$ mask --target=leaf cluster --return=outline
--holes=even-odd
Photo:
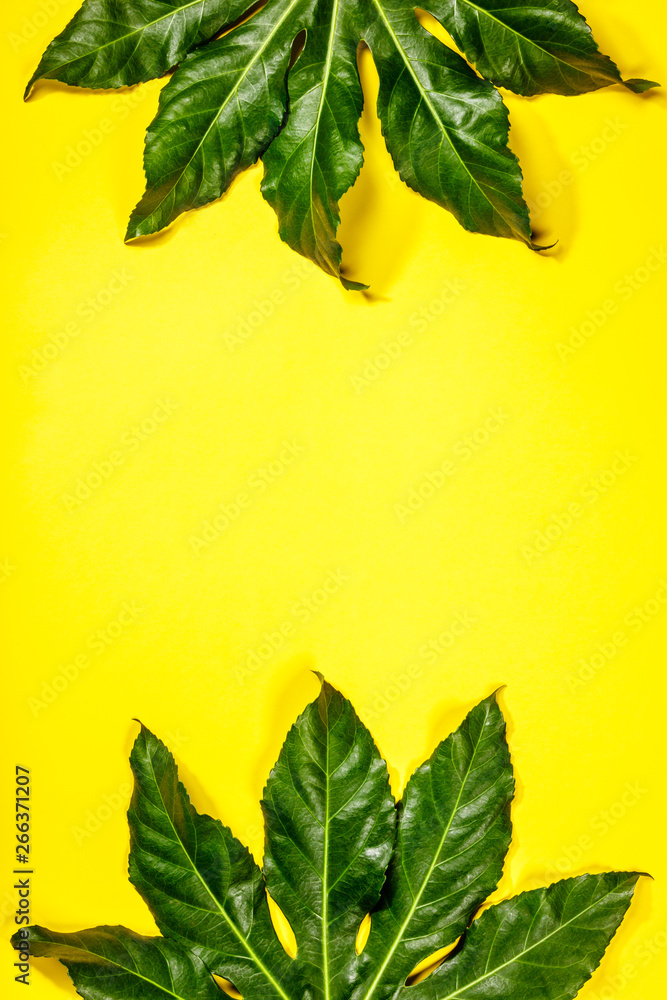
[[[221,1000],[217,975],[248,1000],[570,1000],[597,967],[629,904],[639,874],[626,872],[582,875],[518,895],[478,912],[498,883],[511,835],[510,810],[514,782],[503,717],[494,695],[484,700],[412,775],[398,804],[390,792],[386,764],[349,702],[323,680],[320,695],[296,721],[268,778],[262,802],[266,834],[263,872],[227,827],[192,806],[169,750],[143,724],[130,756],[135,788],[128,813],[131,840],[128,876],[149,907],[162,936],[144,938],[123,927],[105,926],[64,934],[36,926],[28,930],[33,955],[54,957],[64,963],[79,994],[87,1000]],[[296,955],[289,954],[275,931],[267,894],[277,903],[296,937]],[[459,941],[428,978],[412,984],[411,974],[428,956]],[[371,928],[365,947],[358,947],[360,927],[370,913]]]
[[[426,9],[449,34],[458,51],[443,44],[420,24],[414,4],[405,0],[268,0],[249,8],[249,0],[85,0],[73,19],[48,47],[28,85],[26,97],[39,79],[54,79],[85,88],[118,88],[157,78],[179,65],[160,95],[158,111],[147,132],[144,159],[147,189],[131,216],[125,239],[153,234],[170,225],[181,213],[220,198],[236,175],[262,157],[264,165],[262,192],[278,216],[280,236],[293,248],[353,289],[366,287],[341,275],[341,247],[337,239],[340,197],[354,182],[364,159],[358,127],[363,101],[356,54],[361,42],[369,46],[379,74],[378,112],[387,146],[402,180],[423,196],[450,210],[468,231],[521,240],[535,250],[528,209],[522,195],[522,176],[517,157],[508,149],[509,116],[498,86],[526,96],[548,93],[572,96],[620,82],[637,93],[658,85],[642,79],[623,80],[615,63],[600,51],[584,18],[569,0],[432,0]]]

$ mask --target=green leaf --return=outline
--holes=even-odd
[[[355,957],[354,943],[359,925],[379,897],[393,845],[395,830],[395,805],[389,789],[387,770],[367,729],[362,725],[349,702],[323,681],[320,697],[305,710],[289,733],[278,760],[267,781],[262,804],[266,829],[264,872],[269,891],[288,919],[297,938],[299,966],[315,998],[343,997],[349,988],[345,977],[340,974]]]
[[[130,879],[147,903],[164,937],[143,938],[121,927],[100,927],[70,935],[28,927],[31,954],[57,958],[66,966],[77,990],[87,1000],[221,1000],[214,974],[231,981],[246,1000],[525,1000],[571,1000],[594,971],[630,903],[637,873],[586,875],[516,896],[475,915],[498,882],[510,836],[509,808],[514,787],[503,717],[494,695],[481,702],[410,778],[397,811],[389,789],[386,765],[348,700],[323,680],[319,698],[307,707],[289,733],[266,786],[262,803],[266,828],[264,875],[226,826],[193,808],[168,749],[143,726],[130,755],[135,785],[128,816],[130,828]],[[289,957],[272,925],[264,881],[296,934],[296,958]],[[404,986],[414,966],[459,938],[458,943],[435,972],[416,986]],[[371,928],[366,948],[357,955],[357,931],[370,910]],[[25,951],[24,929],[12,938],[15,948]]]
[[[58,958],[66,968],[78,993],[87,1000],[126,1000],[131,997],[147,1000],[221,1000],[221,992],[202,961],[192,952],[186,952],[164,938],[143,937],[123,927],[102,926],[74,933],[57,933],[35,925],[30,928],[30,950],[33,956]]]
[[[354,182],[362,166],[364,150],[357,130],[363,99],[357,68],[358,33],[354,23],[355,11],[350,3],[334,0],[313,7],[304,49],[292,70],[289,79],[290,111],[284,127],[264,156],[265,173],[261,192],[277,213],[281,238],[294,249],[315,262],[326,272],[339,277],[342,251],[336,235],[340,220],[338,202],[342,195]]]
[[[179,778],[173,756],[157,738],[142,725],[130,758],[136,784],[128,813],[131,840],[129,870],[130,880],[145,900],[163,934],[197,953],[214,972],[229,978],[242,993],[251,988],[253,996],[267,1000],[286,997],[280,981],[285,976],[288,962],[272,928],[261,872],[244,846],[219,821],[195,811]]]
[[[596,969],[610,940],[615,933],[630,903],[638,877],[636,873],[620,872],[566,879],[548,887],[527,892],[487,909],[472,925],[461,950],[412,991],[413,1000],[486,1000],[490,997],[501,997],[505,1000],[525,1000],[530,996],[546,1000],[571,1000]]]
[[[457,46],[476,67],[479,73],[492,83],[526,96],[547,93],[574,95],[623,82],[618,68],[610,58],[600,52],[587,23],[571,0],[550,0],[528,5],[522,0],[432,0],[428,8],[451,35]],[[633,80],[625,82],[629,89],[639,91],[658,85],[651,81]]]
[[[379,1000],[396,995],[415,966],[428,955],[458,938],[468,926],[470,916],[497,886],[511,837],[510,806],[514,788],[511,764],[505,737],[505,724],[494,695],[473,709],[459,729],[439,745],[430,759],[415,772],[406,787],[401,804],[397,844],[380,905],[372,915],[372,933],[363,955],[364,980],[356,995]]]
[[[247,0],[86,0],[61,34],[50,43],[26,88],[26,98],[38,79],[55,79],[71,85],[90,88],[116,88],[150,80],[159,77],[175,65],[195,46],[209,39],[244,12],[248,5]]]
[[[377,21],[367,38],[380,75],[378,110],[387,146],[402,179],[414,189],[451,211],[468,231],[523,240],[534,249],[539,249],[532,242],[528,209],[522,197],[522,176],[517,157],[508,149],[509,122],[507,110],[494,86],[480,79],[460,56],[440,43],[412,19],[406,18],[404,0],[372,0],[377,12]]]
[[[542,93],[576,94],[623,81],[616,65],[599,51],[587,24],[570,0],[537,0],[528,8],[519,0],[435,0],[429,7],[476,69],[419,25],[415,6],[407,0],[270,0],[260,9],[246,10],[251,0],[86,0],[72,22],[48,48],[27,89],[40,77],[53,77],[75,86],[118,87],[158,76],[181,63],[161,94],[157,115],[148,128],[144,159],[147,190],[131,215],[126,240],[159,232],[184,212],[216,200],[227,191],[234,177],[262,157],[265,170],[261,191],[276,212],[281,239],[352,290],[367,287],[344,275],[339,241],[340,199],[355,181],[364,159],[358,126],[363,100],[357,65],[358,45],[369,44],[380,76],[378,108],[387,145],[401,178],[416,191],[450,211],[468,231],[520,240],[534,250],[545,249],[533,242],[518,160],[508,147],[509,117],[496,85],[527,95]],[[637,78],[624,83],[638,93],[658,84]],[[231,25],[224,37],[212,38]]]
[[[293,31],[290,18],[301,0],[276,0],[243,26],[188,57],[161,93],[158,114],[148,129],[145,150],[146,193],[132,214],[126,236],[130,239],[162,230],[187,209],[199,207],[221,196],[238,172],[254,163],[280,128],[286,108],[286,76]]]

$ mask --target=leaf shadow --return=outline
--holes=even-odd
[[[626,12],[620,8],[605,10],[604,17],[596,16],[593,26],[596,41],[601,50],[609,55],[618,64],[624,79],[651,76],[650,66],[653,55],[646,44],[646,36],[639,33],[632,18],[624,16]],[[585,7],[581,7],[581,13],[588,18]],[[642,98],[655,93],[655,91],[648,91]],[[623,38],[623,45],[619,45],[619,38]],[[625,8],[629,12],[633,8]],[[630,52],[635,53],[631,58]]]
[[[540,245],[556,244],[540,255],[562,261],[570,254],[579,225],[578,190],[577,179],[568,161],[558,153],[557,142],[543,115],[539,114],[539,106],[555,98],[551,94],[532,98],[518,97],[507,91],[500,91],[510,113],[510,127],[509,146],[518,158],[522,170],[524,198],[529,207],[534,242]]]
[[[430,715],[424,740],[425,750],[420,756],[416,756],[409,761],[407,768],[407,778],[432,755],[438,745],[445,739],[457,730],[467,715],[482,698],[477,699],[473,702],[454,699],[450,692],[439,701],[433,705]],[[506,711],[501,702],[501,707],[507,724],[508,740],[511,749],[510,734],[513,730]],[[494,690],[499,690],[500,685],[490,689],[489,694]]]
[[[279,665],[265,681],[264,718],[261,730],[265,737],[252,756],[256,762],[253,772],[255,785],[261,797],[270,772],[276,762],[288,732],[309,703],[315,699],[319,691],[319,682],[314,675],[315,659],[310,653],[299,653],[292,656]]]

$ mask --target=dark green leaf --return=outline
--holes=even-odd
[[[159,77],[176,64],[196,45],[208,40],[245,11],[249,5],[249,0],[86,0],[61,34],[50,43],[26,89],[26,98],[37,80],[51,78],[75,86],[91,88],[116,88],[142,82]]]
[[[498,882],[510,834],[509,810],[513,781],[503,718],[494,696],[482,701],[411,777],[399,808],[398,836],[394,844],[396,808],[389,790],[386,765],[349,702],[323,680],[320,697],[307,708],[290,731],[266,786],[263,803],[266,827],[265,877],[270,891],[290,923],[297,939],[297,958],[289,958],[272,926],[262,874],[245,848],[217,821],[196,811],[179,779],[173,758],[165,746],[143,726],[130,755],[136,783],[128,816],[131,831],[130,878],[149,906],[165,938],[143,938],[121,927],[103,927],[65,935],[34,927],[28,929],[31,954],[61,959],[84,1000],[221,1000],[213,974],[227,978],[249,1000],[571,1000],[598,965],[629,904],[638,875],[624,872],[582,876],[511,898],[472,918]],[[416,963],[461,938],[441,966],[418,986],[404,986]],[[366,948],[358,956],[355,946],[359,926],[369,910],[373,922]],[[12,943],[19,950],[26,942],[16,933]]]
[[[221,993],[204,964],[196,955],[163,938],[142,937],[123,927],[102,926],[74,933],[57,933],[34,925],[30,930],[30,951],[34,957],[50,957],[60,960],[67,970],[78,993],[87,1000],[128,1000],[134,998],[145,1000],[223,1000]],[[17,948],[19,941],[17,933],[12,940]]]
[[[132,214],[126,236],[127,240],[155,232],[167,226],[182,212],[205,204],[219,197],[227,188],[238,171],[254,163],[280,128],[286,105],[286,74],[293,31],[290,19],[300,0],[276,0],[273,4],[236,30],[188,57],[161,93],[158,114],[148,130],[145,151],[146,193]]]
[[[363,104],[356,58],[362,40],[370,45],[380,76],[378,109],[386,142],[401,177],[413,189],[451,211],[468,231],[521,240],[533,249],[544,249],[533,242],[518,160],[508,148],[509,115],[495,86],[505,86],[522,94],[546,93],[576,94],[623,81],[615,64],[600,52],[585,21],[570,0],[538,0],[528,8],[519,0],[434,0],[428,10],[439,19],[480,75],[449,47],[443,45],[418,23],[415,6],[407,0],[270,0],[221,38],[209,40],[244,13],[249,0],[86,0],[78,14],[48,49],[27,88],[44,76],[87,87],[119,86],[159,76],[182,59],[181,65],[162,92],[158,112],[148,130],[144,160],[147,189],[130,218],[126,239],[153,234],[171,224],[182,213],[220,198],[237,174],[263,156],[265,168],[262,192],[277,213],[280,235],[291,247],[354,290],[367,287],[341,274],[341,247],[337,239],[340,199],[357,178],[364,155],[357,127]],[[628,80],[624,85],[638,92],[658,85],[646,80]],[[301,36],[304,47],[290,66],[295,44]]]
[[[130,755],[136,785],[128,814],[131,838],[129,877],[148,905],[162,933],[196,952],[213,971],[230,979],[241,992],[251,990],[253,996],[265,1000],[286,999],[281,982],[289,962],[273,931],[261,872],[248,852],[219,821],[195,811],[179,778],[172,755],[157,738],[143,726]]]
[[[478,77],[461,57],[440,43],[407,14],[403,0],[372,0],[377,12],[377,21],[367,36],[380,76],[378,109],[387,146],[402,179],[420,193],[453,212],[460,223],[470,231],[520,239],[536,249],[532,242],[528,209],[522,197],[522,177],[517,158],[507,147],[509,129],[508,112],[495,88]]]
[[[505,87],[526,96],[547,92],[566,95],[574,95],[623,82],[618,68],[610,58],[600,52],[587,23],[571,0],[546,0],[528,5],[521,0],[433,0],[427,8],[445,27],[461,50],[483,76],[494,84]],[[650,81],[632,80],[625,83],[630,89],[640,91],[658,85]]]
[[[264,871],[269,892],[281,907],[296,934],[300,972],[316,998],[333,998],[347,995],[349,986],[343,973],[355,956],[354,944],[360,922],[379,897],[393,845],[395,828],[395,805],[389,790],[387,770],[367,729],[362,725],[349,702],[323,681],[320,697],[307,708],[289,732],[278,761],[268,778],[263,801],[266,830]]]
[[[364,979],[355,996],[380,1000],[396,995],[414,967],[427,956],[461,936],[473,914],[497,885],[511,837],[510,806],[514,785],[510,759],[505,737],[505,724],[494,695],[473,709],[459,729],[439,745],[430,759],[417,770],[406,786],[401,806],[396,847],[379,908],[372,914],[372,931],[363,955]]]
[[[277,213],[281,237],[294,249],[315,262],[328,273],[340,277],[341,249],[335,235],[340,221],[337,201],[353,183],[363,163],[363,149],[357,129],[363,101],[356,61],[358,34],[353,21],[355,11],[351,4],[318,0],[309,19],[305,46],[289,76],[290,111],[285,126],[264,155],[265,174],[261,191]]]
[[[490,908],[474,921],[459,952],[409,993],[413,1000],[486,1000],[492,996],[509,1000],[526,1000],[531,997],[547,1000],[572,1000],[597,967],[630,904],[638,874],[621,872],[570,878],[544,888],[524,893]]]

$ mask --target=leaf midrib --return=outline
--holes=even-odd
[[[314,129],[313,146],[313,154],[311,160],[309,182],[309,194],[310,212],[313,228],[313,232],[315,236],[315,216],[313,187],[314,189],[314,170],[316,159],[320,122],[326,98],[330,75],[340,2],[340,0],[334,0],[334,8],[332,12],[331,25],[328,42],[326,59],[319,105]]]
[[[328,940],[328,891],[329,835],[330,811],[330,775],[329,771],[330,761],[329,705],[327,705],[326,746],[326,797],[323,858],[322,893],[322,937],[323,959],[323,975],[325,1000],[329,1000],[330,996],[329,967]]]
[[[431,864],[413,901],[407,916],[400,927],[380,969],[364,996],[363,1000],[370,1000],[396,950],[403,939],[404,934],[417,909],[420,900],[432,875],[458,809],[461,798],[486,728],[490,713],[487,706],[486,714],[468,766],[465,773],[456,801],[452,809],[449,820],[434,854]]]
[[[284,1000],[291,1000],[257,955],[247,940],[236,926],[202,877],[190,856],[170,816],[154,771],[152,756],[148,753],[151,771],[165,814],[173,831],[175,837],[196,876],[211,898],[225,921],[247,952],[249,956]]]

